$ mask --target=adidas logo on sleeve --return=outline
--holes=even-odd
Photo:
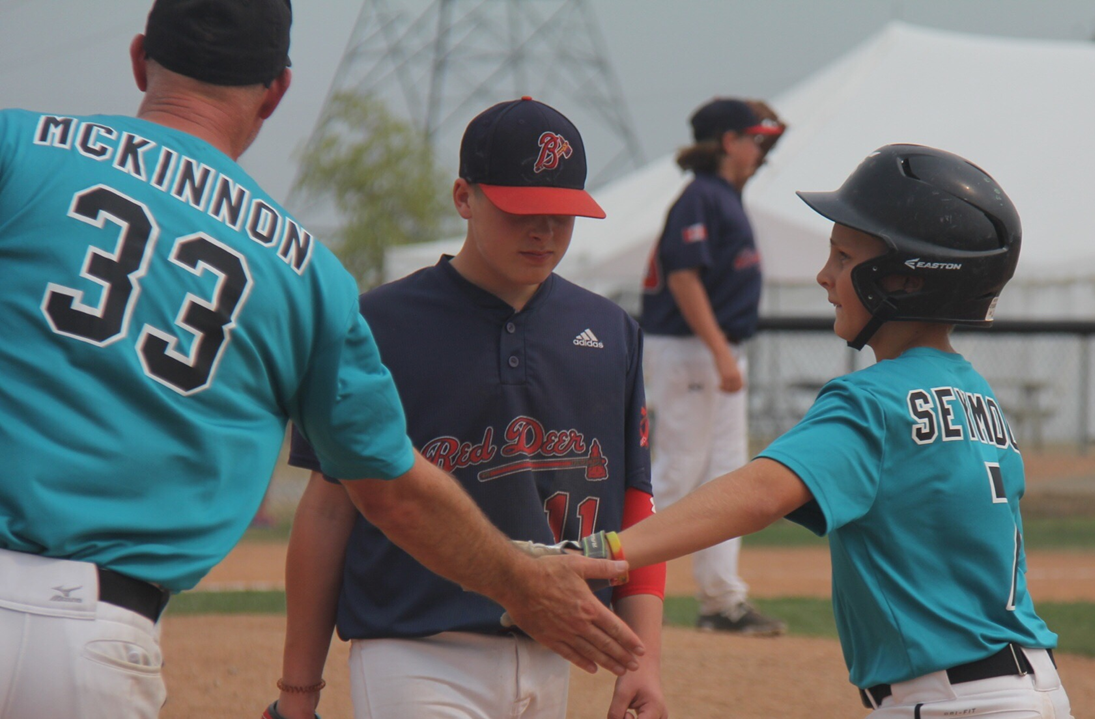
[[[589,347],[601,349],[604,348],[604,344],[600,341],[598,339],[590,329],[587,329],[574,338],[573,343],[574,345],[584,347]]]

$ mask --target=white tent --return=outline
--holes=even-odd
[[[794,190],[834,190],[866,154],[887,143],[908,142],[935,146],[965,156],[996,177],[1020,210],[1024,228],[1024,247],[1016,280],[1001,301],[998,317],[1090,317],[1095,311],[1095,248],[1091,217],[1095,199],[1095,51],[1093,44],[1008,39],[966,35],[893,23],[874,37],[771,102],[791,128],[745,191],[745,202],[755,227],[767,281],[765,313],[828,312],[821,291],[812,288],[813,278],[827,253],[828,223],[800,202]],[[668,208],[687,180],[669,156],[593,192],[608,213],[606,221],[580,220],[558,273],[633,308],[645,265]],[[389,259],[389,276],[396,277],[435,261],[440,253],[458,249],[459,239],[394,250]]]

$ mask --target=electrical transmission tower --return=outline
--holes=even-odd
[[[586,0],[365,0],[327,98],[347,90],[383,99],[391,111],[406,118],[422,131],[442,163],[455,175],[460,138],[469,120],[491,104],[527,95],[556,107],[570,118],[582,132],[591,169],[588,185],[593,187],[644,163],[642,153],[617,81],[607,58],[597,22]],[[323,128],[328,114],[325,106],[313,137]]]

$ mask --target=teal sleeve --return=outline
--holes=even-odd
[[[804,418],[794,427],[775,441],[759,455],[785,465],[803,481],[814,496],[813,500],[787,517],[821,536],[861,517],[869,511],[876,497],[881,477],[885,431],[885,418],[881,407],[872,395],[844,380],[839,379],[828,383]]]
[[[342,337],[321,349],[313,359],[306,378],[298,393],[300,413],[298,426],[317,454],[324,474],[340,479],[392,479],[409,471],[414,462],[413,448],[407,433],[405,416],[391,374],[382,362],[370,328],[358,311],[355,301],[352,305]]]

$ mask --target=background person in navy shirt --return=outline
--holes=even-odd
[[[667,507],[706,481],[744,465],[748,459],[746,364],[741,344],[756,332],[762,279],[760,260],[740,193],[786,127],[764,102],[719,98],[702,106],[690,117],[695,143],[678,153],[678,166],[696,175],[669,211],[664,230],[652,254],[644,285],[641,323],[646,337],[645,370],[651,409],[654,416],[652,479],[659,504]],[[783,622],[761,614],[746,602],[748,588],[737,572],[741,539],[737,538],[698,553],[692,558],[701,612],[696,624],[702,629],[777,636],[787,629]]]
[[[569,245],[575,216],[604,217],[603,211],[584,190],[586,167],[582,137],[564,116],[544,104],[525,98],[488,108],[470,123],[462,142],[460,176],[453,186],[454,205],[467,224],[466,241],[457,256],[362,295],[360,306],[392,374],[408,419],[408,435],[425,458],[455,476],[492,522],[511,538],[548,543],[626,527],[653,513],[642,366],[642,340],[638,324],[616,305],[553,274]],[[524,635],[502,628],[502,607],[429,571],[353,510],[342,487],[328,482],[316,471],[295,516],[287,569],[288,616],[284,675],[308,686],[319,682],[334,623],[342,640],[350,640],[351,690],[356,718],[453,717],[564,719],[570,670],[566,661]],[[632,573],[628,583],[598,593],[637,632],[646,649],[637,669],[618,678],[607,716],[622,719],[630,708],[643,719],[666,717],[658,658],[665,564]],[[313,716],[319,694],[282,693],[275,709],[289,719]],[[309,446],[296,437],[290,462],[318,470]]]

